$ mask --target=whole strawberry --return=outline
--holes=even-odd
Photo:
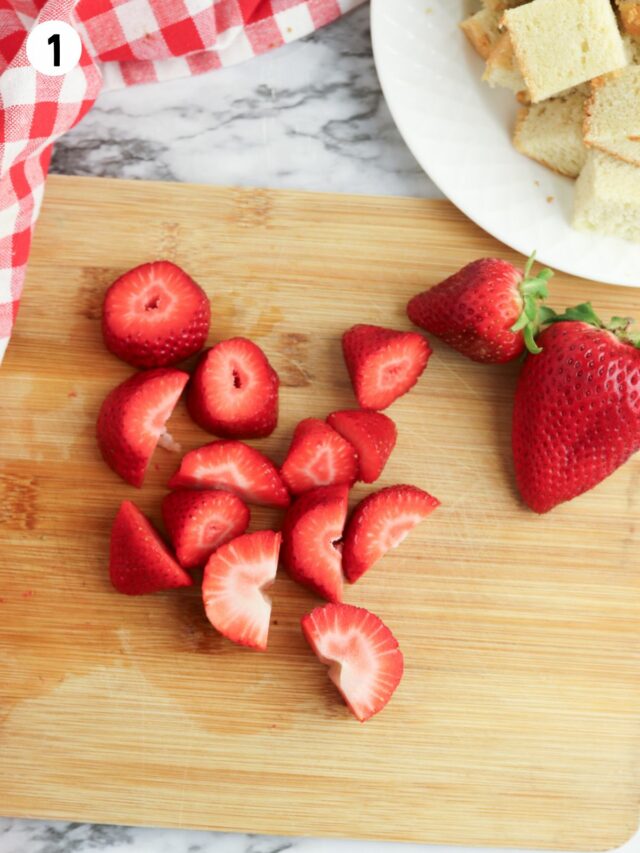
[[[640,337],[629,334],[630,319],[613,318],[607,326],[596,316],[590,304],[583,304],[556,317],[537,339],[542,350],[541,354],[527,358],[520,376],[516,392],[513,419],[512,441],[517,484],[524,500],[531,509],[541,514],[591,489],[612,473],[640,448]]]
[[[531,352],[538,352],[534,337],[548,315],[540,303],[548,294],[548,282],[553,274],[550,269],[542,269],[535,278],[530,275],[534,260],[533,255],[527,263],[523,272],[507,261],[489,258],[474,261],[441,283],[412,298],[408,303],[407,312],[411,321],[441,339],[447,344],[473,360],[485,363],[504,363],[519,357],[526,348]]]

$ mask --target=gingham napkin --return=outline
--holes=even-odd
[[[305,35],[360,4],[364,0],[0,0],[0,364],[4,355],[18,310],[34,225],[39,212],[53,142],[85,116],[103,86],[112,88],[194,75],[240,62]],[[77,29],[84,45],[79,65],[66,75],[56,77],[39,74],[29,63],[26,53],[26,36],[35,24],[54,19],[66,21]]]

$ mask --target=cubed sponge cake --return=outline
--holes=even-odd
[[[527,89],[525,83],[516,61],[509,34],[505,31],[499,37],[489,54],[482,79],[492,87],[505,87],[517,93]]]
[[[634,36],[640,36],[640,0],[616,0],[624,30],[628,33]]]
[[[632,36],[628,34],[624,34],[623,39],[630,64],[640,64],[640,38]]]
[[[586,104],[584,128],[586,145],[597,148],[636,166],[640,166],[640,65],[632,65],[618,72],[595,79],[591,84],[592,92]]]
[[[640,243],[640,169],[598,150],[589,150],[586,163],[576,183],[575,202],[573,224],[578,230],[599,232]]]
[[[585,85],[564,95],[521,109],[517,118],[513,141],[517,150],[558,173],[573,178],[577,178],[585,163],[588,152],[583,139],[584,107],[588,89]]]
[[[581,84],[599,75],[624,67],[629,62],[610,0],[533,0],[531,2],[505,12],[503,22],[511,36],[514,51],[532,101],[538,102]]]
[[[481,9],[463,21],[460,26],[469,41],[476,51],[483,59],[487,60],[495,43],[500,35],[499,24],[501,13],[487,9]]]
[[[515,7],[521,5],[530,0],[482,0],[482,4],[484,8],[493,11],[503,12],[505,9]]]

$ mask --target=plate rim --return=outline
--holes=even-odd
[[[488,227],[481,217],[471,212],[464,198],[464,194],[444,186],[438,170],[432,171],[424,162],[424,157],[418,154],[414,143],[415,135],[408,127],[393,97],[389,96],[389,81],[386,73],[381,70],[383,63],[380,59],[381,51],[380,46],[379,21],[383,0],[370,0],[370,24],[373,58],[376,71],[384,99],[393,121],[404,142],[419,166],[445,197],[478,227],[510,249],[526,257],[531,255],[532,247],[525,247],[517,237],[513,237],[509,231],[494,226]],[[585,271],[555,258],[545,258],[544,253],[535,249],[540,261],[561,273],[613,286],[620,286],[630,288],[640,288],[640,273],[637,282],[614,280],[595,270]],[[628,241],[597,234],[595,231],[593,236],[603,239],[613,239],[625,246],[629,245]],[[640,254],[640,244],[636,245]],[[556,178],[564,177],[557,173]]]

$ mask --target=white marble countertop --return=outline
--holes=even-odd
[[[81,124],[57,143],[51,170],[58,173],[373,194],[432,196],[440,195],[408,151],[394,125],[382,95],[372,59],[369,25],[369,9],[367,5],[307,38],[239,65],[193,78],[104,93]]]
[[[237,67],[218,71],[198,78],[104,93],[83,122],[57,144],[51,170],[58,173],[375,194],[439,196],[438,191],[417,165],[396,130],[382,96],[372,60],[367,5],[315,35]],[[0,853],[230,853],[277,853],[288,849],[301,853],[391,853],[428,849],[403,845],[273,838],[255,836],[5,819],[0,819]],[[427,848],[434,853],[444,853],[445,848]]]

